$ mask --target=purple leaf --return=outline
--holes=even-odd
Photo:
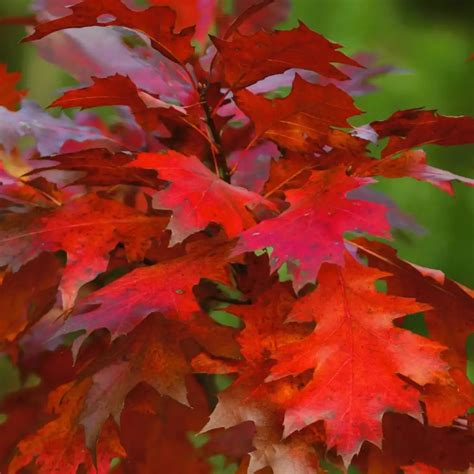
[[[106,137],[97,128],[78,125],[64,115],[58,118],[54,118],[41,109],[39,105],[31,101],[23,100],[20,110],[12,111],[0,106],[0,143],[9,154],[15,148],[23,137],[33,137],[36,142],[36,146],[41,156],[46,156],[59,153],[63,145],[70,140],[78,142],[93,141],[93,147],[99,147],[116,148],[117,143]]]

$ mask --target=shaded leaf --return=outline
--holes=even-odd
[[[356,161],[357,168],[354,174],[360,176],[382,176],[392,178],[412,177],[418,180],[428,182],[442,190],[450,194],[454,194],[452,183],[454,181],[458,181],[470,186],[474,186],[474,180],[469,178],[457,175],[428,165],[425,152],[422,150],[405,151],[395,157],[390,155],[378,160],[371,160],[358,166]]]
[[[332,63],[348,64],[354,66],[359,64],[339,51],[340,45],[329,41],[321,35],[309,29],[304,23],[300,22],[298,27],[292,30],[269,32],[262,31],[250,36],[245,36],[239,33],[233,34],[230,41],[223,40],[216,37],[212,38],[217,49],[222,66],[226,85],[235,90],[244,88],[268,76],[275,75],[292,68],[311,70],[322,75],[341,80],[348,79],[346,75],[336,68]]]
[[[8,272],[4,277],[0,289],[0,312],[2,316],[0,320],[0,341],[12,341],[29,325],[33,324],[46,313],[55,302],[57,289],[61,278],[60,263],[53,255],[44,253],[37,258],[29,262],[15,273]]]
[[[6,216],[0,236],[0,265],[8,265],[14,271],[44,251],[54,252],[64,250],[67,255],[67,262],[60,285],[64,307],[69,308],[74,301],[80,287],[87,282],[92,280],[107,268],[110,253],[118,243],[124,243],[129,260],[140,260],[149,246],[152,238],[159,236],[163,229],[163,218],[149,217],[116,201],[100,198],[94,193],[68,202],[63,206],[51,211],[35,210],[25,215],[21,214]]]
[[[193,53],[193,49],[190,44],[195,28],[187,28],[178,33],[174,32],[176,17],[175,12],[168,7],[154,6],[144,10],[132,10],[120,1],[114,0],[85,0],[68,8],[71,14],[36,26],[34,33],[28,36],[24,41],[31,41],[40,39],[54,32],[70,28],[80,28],[94,26],[122,26],[142,32],[150,38],[153,46],[165,56],[176,62],[186,62]]]
[[[45,112],[34,102],[24,100],[20,109],[16,112],[0,107],[0,144],[10,153],[18,144],[22,137],[34,137],[39,153],[43,156],[59,153],[64,144],[69,141],[82,142],[86,148],[101,146],[116,148],[119,144],[105,136],[96,128],[85,126],[80,126],[64,115],[58,118],[54,118]]]
[[[405,150],[425,144],[434,144],[446,146],[453,145],[460,145],[474,142],[474,118],[466,116],[445,116],[437,114],[436,111],[419,109],[409,109],[396,112],[386,120],[373,122],[372,121],[371,126],[376,132],[380,138],[390,137],[388,144],[382,151],[382,155],[387,156]]]
[[[312,151],[315,145],[322,146],[329,143],[328,136],[333,127],[349,127],[347,119],[359,113],[350,96],[333,85],[322,86],[311,84],[303,80],[300,76],[296,75],[290,95],[286,98],[271,100],[244,90],[236,93],[236,102],[239,107],[254,123],[256,136],[253,141],[265,137],[280,145],[296,151]]]
[[[199,312],[199,306],[193,294],[193,287],[198,284],[202,277],[226,283],[228,278],[225,268],[225,259],[230,250],[228,244],[221,245],[215,240],[204,240],[188,246],[188,255],[143,268],[136,269],[92,294],[82,301],[80,309],[84,311],[87,307],[101,305],[91,311],[73,315],[67,319],[59,334],[65,334],[79,330],[85,330],[87,335],[97,329],[107,328],[113,339],[129,332],[151,313],[158,312],[169,318],[184,321],[191,320],[194,313]]]
[[[76,179],[71,183],[76,185],[80,184],[94,186],[111,186],[122,184],[141,186],[153,189],[161,189],[167,185],[167,182],[158,178],[156,171],[146,169],[139,167],[133,167],[134,159],[132,155],[125,153],[112,153],[105,149],[92,149],[90,150],[70,153],[47,157],[45,159],[59,162],[55,165],[37,168],[29,174],[36,174],[45,171],[57,170],[66,171],[75,171],[84,172],[84,175]]]

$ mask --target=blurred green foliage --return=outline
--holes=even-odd
[[[474,114],[473,61],[466,60],[474,51],[474,2],[469,0],[294,0],[292,17],[283,27],[292,27],[300,19],[325,36],[344,45],[347,53],[370,52],[378,54],[381,64],[389,64],[406,71],[402,74],[392,74],[375,80],[381,90],[357,99],[358,106],[367,113],[352,122],[358,125],[372,120],[385,118],[397,110],[416,107],[432,108],[449,115]],[[403,210],[414,215],[428,231],[422,238],[399,233],[394,241],[402,256],[418,264],[441,269],[449,276],[467,285],[474,285],[474,247],[472,242],[474,226],[474,201],[471,190],[457,184],[454,198],[425,183],[403,179],[385,181],[377,185],[393,198]],[[30,91],[30,97],[44,105],[57,96],[57,89],[72,82],[63,72],[36,56],[32,44],[17,44],[24,35],[24,27],[2,26],[0,30],[0,61],[8,63],[11,70],[23,71],[22,85]],[[474,176],[474,147],[427,147],[431,164],[463,175]],[[3,0],[0,4],[0,15],[25,15],[30,0]]]
[[[352,123],[357,124],[385,118],[397,110],[418,107],[434,109],[445,115],[474,115],[474,90],[473,85],[474,61],[466,61],[474,51],[474,2],[459,0],[453,2],[444,0],[294,0],[294,10],[291,25],[299,18],[316,31],[345,46],[345,51],[349,53],[364,51],[374,52],[379,56],[381,64],[390,64],[407,71],[403,74],[391,74],[375,80],[380,90],[357,99],[358,106],[367,113]],[[428,231],[424,237],[398,236],[395,243],[402,257],[418,264],[441,269],[449,276],[467,285],[474,285],[474,232],[474,200],[471,188],[455,184],[456,193],[454,198],[427,184],[408,179],[398,180],[386,180],[377,186],[388,194],[406,211],[414,215]],[[425,147],[431,164],[462,175],[474,176],[474,146],[459,147]]]

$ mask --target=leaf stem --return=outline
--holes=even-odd
[[[220,136],[213,119],[212,112],[206,99],[206,94],[208,89],[208,85],[204,85],[200,87],[200,102],[202,105],[203,110],[205,114],[205,118],[207,126],[213,141],[218,151],[211,150],[215,166],[217,170],[217,174],[226,182],[230,182],[230,175],[226,160],[222,150],[222,144]]]

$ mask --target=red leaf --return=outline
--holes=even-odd
[[[310,179],[302,188],[289,191],[285,193],[291,205],[289,209],[277,217],[260,223],[242,234],[234,253],[248,252],[272,246],[270,260],[272,272],[286,262],[293,280],[294,289],[299,290],[307,283],[314,282],[321,264],[327,262],[343,265],[344,248],[343,233],[350,231],[361,231],[387,237],[389,230],[389,225],[385,218],[386,208],[379,204],[347,199],[346,193],[367,183],[367,180],[350,178],[340,169],[324,172],[312,172]]]
[[[78,385],[78,389],[68,397],[67,390],[72,384],[63,385],[52,392],[49,398],[48,407],[51,414],[57,413],[58,408],[62,404],[62,410],[60,415],[52,421],[46,424],[35,433],[20,441],[17,446],[17,453],[11,461],[8,472],[16,473],[33,461],[37,468],[37,472],[41,474],[56,473],[75,474],[80,465],[84,465],[91,469],[93,461],[84,444],[83,427],[77,424],[77,417],[84,400],[85,395],[89,387],[89,382],[85,381]]]
[[[259,204],[272,208],[273,204],[259,195],[240,187],[231,185],[221,179],[209,170],[195,156],[186,156],[170,151],[162,154],[140,154],[136,160],[130,166],[156,170],[161,178],[171,183],[166,189],[154,195],[153,204],[158,209],[173,210],[173,215],[168,226],[172,233],[171,245],[181,242],[190,235],[204,229],[212,222],[220,224],[229,238],[235,237],[244,229],[251,227],[256,222],[249,210]]]
[[[129,260],[141,259],[150,244],[152,237],[159,236],[163,229],[163,218],[149,217],[113,200],[102,199],[93,193],[69,202],[63,206],[50,211],[37,210],[24,215],[10,215],[4,218],[4,223],[0,236],[0,265],[8,265],[14,271],[44,251],[55,252],[61,250],[65,251],[68,259],[60,286],[65,309],[70,308],[80,287],[87,282],[92,280],[100,273],[106,270],[110,252],[119,243],[124,243]]]
[[[71,182],[68,185],[111,186],[122,184],[132,185],[145,187],[153,189],[161,189],[167,185],[166,181],[158,179],[156,171],[133,166],[134,160],[132,155],[125,153],[112,153],[105,149],[91,149],[93,150],[82,151],[48,157],[44,157],[49,161],[57,161],[58,164],[42,168],[37,168],[28,174],[37,174],[42,172],[55,170],[84,172],[85,174]]]
[[[177,16],[176,28],[180,29],[194,25],[196,26],[195,38],[201,42],[205,42],[209,31],[214,22],[217,8],[216,4],[217,0],[188,0],[184,2],[181,0],[151,0],[151,4],[155,5],[168,6],[176,12]]]
[[[281,349],[276,355],[278,362],[272,369],[272,379],[299,374],[314,367],[312,379],[291,401],[285,415],[285,435],[290,434],[320,420],[325,420],[328,447],[335,446],[347,464],[366,439],[379,446],[382,438],[381,417],[385,411],[393,410],[420,416],[420,393],[397,375],[402,375],[421,385],[436,381],[450,382],[446,364],[440,359],[440,353],[445,349],[442,345],[393,326],[393,320],[408,314],[425,310],[430,308],[414,300],[385,295],[374,290],[374,282],[387,274],[358,265],[351,257],[346,257],[346,266],[342,269],[328,264],[321,269],[318,288],[296,302],[289,316],[292,321],[308,321],[314,319],[317,324],[314,333],[304,340]]]
[[[470,186],[474,186],[474,179],[461,176],[428,165],[425,152],[422,150],[415,150],[411,151],[407,151],[396,157],[389,155],[379,160],[371,160],[358,166],[357,160],[355,164],[357,167],[355,174],[359,176],[382,176],[392,178],[412,177],[418,180],[428,182],[442,190],[450,194],[454,193],[452,185],[452,181],[458,181]]]
[[[178,33],[174,32],[176,17],[175,12],[168,7],[154,6],[144,10],[138,11],[130,9],[119,0],[85,0],[68,8],[72,14],[35,26],[35,32],[22,41],[31,41],[40,39],[54,32],[70,28],[80,28],[92,26],[122,26],[142,32],[150,38],[152,45],[166,57],[176,62],[183,63],[187,61],[194,52],[190,42],[194,33],[194,28],[187,28]]]
[[[279,145],[298,151],[309,151],[314,150],[315,144],[321,146],[329,144],[327,136],[334,127],[348,127],[347,118],[360,113],[354,105],[351,97],[333,85],[322,86],[311,84],[303,80],[300,76],[296,75],[290,95],[283,99],[270,100],[247,91],[241,91],[236,94],[236,102],[240,109],[251,118],[255,126],[256,135],[253,142],[263,137],[270,139]]]
[[[255,434],[253,440],[253,449],[250,453],[250,461],[248,467],[244,472],[253,474],[268,466],[272,468],[273,474],[302,473],[319,473],[318,458],[316,453],[311,445],[313,440],[305,440],[304,437],[298,436],[285,440],[281,440],[281,426],[278,413],[272,409],[271,405],[256,401],[246,389],[246,387],[234,386],[219,395],[218,405],[214,410],[207,425],[203,428],[204,432],[220,428],[230,428],[250,421],[255,427]]]
[[[425,144],[434,144],[446,146],[474,143],[474,119],[467,116],[447,116],[439,115],[434,111],[419,109],[410,109],[397,112],[387,119],[383,121],[377,121],[371,123],[372,128],[376,131],[380,138],[390,137],[389,142],[382,152],[382,156],[387,156],[395,153]]]
[[[359,239],[353,243],[369,260],[369,264],[392,274],[387,280],[389,293],[399,295],[413,297],[432,306],[432,310],[425,313],[425,321],[428,327],[430,337],[449,348],[443,354],[443,359],[447,361],[451,367],[451,375],[457,385],[451,386],[431,384],[425,388],[424,399],[429,423],[437,427],[451,424],[456,417],[461,416],[474,404],[474,387],[466,377],[467,362],[466,357],[466,346],[468,337],[474,332],[474,304],[473,295],[466,289],[446,277],[440,272],[416,266],[398,258],[395,250],[381,243]]]
[[[87,332],[80,340],[98,328],[107,328],[113,339],[129,332],[151,313],[158,312],[169,318],[184,321],[191,320],[193,316],[200,308],[193,294],[193,287],[198,284],[201,277],[226,283],[229,278],[224,268],[226,256],[229,252],[229,245],[221,245],[215,240],[207,240],[188,245],[188,253],[182,257],[162,262],[152,266],[137,269],[113,282],[82,301],[81,310],[94,305],[100,305],[99,307],[83,314],[77,314],[68,318],[58,334],[66,334],[81,329]],[[80,342],[76,339],[76,348]]]
[[[155,130],[163,127],[159,119],[159,108],[152,108],[147,106],[140,96],[140,92],[135,85],[128,77],[117,75],[105,78],[91,78],[95,83],[91,86],[66,92],[63,96],[53,102],[49,107],[56,107],[69,108],[74,107],[89,108],[101,106],[120,105],[129,106],[138,123],[146,130]],[[165,104],[161,103],[162,109],[166,110]]]
[[[244,88],[268,76],[279,74],[291,68],[296,68],[310,70],[322,75],[341,80],[349,78],[331,63],[337,63],[358,66],[356,62],[337,50],[341,46],[329,41],[300,22],[299,26],[293,30],[283,31],[277,31],[270,33],[261,31],[250,36],[245,36],[235,32],[230,42],[214,37],[212,39],[219,53],[219,58],[222,65],[225,82],[232,90]]]
[[[118,424],[125,399],[129,392],[141,382],[146,382],[159,393],[170,397],[182,403],[187,404],[185,377],[191,371],[181,347],[182,340],[185,333],[178,323],[155,316],[150,316],[132,332],[128,336],[117,341],[103,356],[88,367],[85,373],[90,374],[90,384],[78,417],[77,422],[84,426],[86,446],[93,448],[104,424],[111,415]],[[74,393],[77,387],[73,387],[68,393]]]

